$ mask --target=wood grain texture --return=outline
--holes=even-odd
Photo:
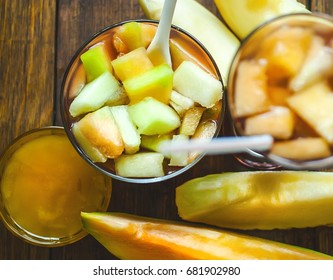
[[[15,0],[0,0],[0,16],[2,20],[0,27],[0,155],[11,142],[18,135],[33,128],[53,124],[61,125],[59,102],[60,89],[65,70],[74,52],[92,35],[108,25],[131,18],[145,18],[137,0],[122,1],[118,0],[31,0],[27,1]],[[179,220],[174,199],[175,187],[190,179],[213,173],[246,170],[243,166],[239,165],[232,156],[208,156],[181,177],[164,182],[148,185],[136,185],[113,180],[113,191],[109,211],[116,211],[166,219]],[[26,244],[10,234],[1,223],[0,228],[0,259],[115,259],[93,237],[89,236],[74,244],[58,248],[42,248]],[[333,229],[325,227],[312,229],[299,229],[264,231],[248,231],[245,233],[270,239],[301,246],[333,255]],[[302,0],[301,2],[314,11],[333,13],[332,0]],[[206,7],[221,19],[213,0],[199,0]]]

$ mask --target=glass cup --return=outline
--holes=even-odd
[[[112,187],[110,178],[95,170],[80,157],[70,143],[63,128],[53,126],[29,131],[16,139],[0,158],[0,217],[9,231],[21,239],[36,246],[54,247],[61,246],[75,242],[86,236],[87,233],[82,226],[80,212],[106,211],[110,202]]]
[[[248,153],[234,155],[236,159],[247,167],[258,169],[276,169],[280,168],[299,169],[323,169],[333,165],[333,128],[333,95],[333,21],[330,16],[319,14],[287,14],[274,19],[260,26],[244,39],[233,60],[228,79],[227,93],[231,131],[230,135],[236,136],[262,134],[271,134],[275,139],[272,147],[269,151],[259,152],[248,150]]]
[[[109,26],[94,35],[77,50],[69,64],[64,76],[61,91],[61,111],[64,127],[69,138],[75,148],[82,157],[90,164],[105,174],[119,180],[134,183],[138,183],[142,184],[160,182],[177,176],[188,170],[201,160],[204,155],[203,153],[193,155],[189,163],[184,166],[170,166],[165,158],[163,164],[164,171],[165,176],[160,176],[144,178],[130,177],[124,177],[117,174],[115,170],[115,163],[113,159],[109,159],[105,162],[94,162],[80,145],[75,137],[72,129],[75,122],[79,121],[82,116],[73,118],[69,112],[70,105],[78,91],[86,84],[84,71],[80,56],[90,48],[102,42],[113,47],[108,51],[112,61],[120,54],[116,50],[119,46],[119,42],[113,41],[114,36],[124,24],[134,22],[151,26],[157,27],[158,22],[151,20],[129,20]],[[171,40],[174,44],[170,47],[179,48],[185,51],[186,59],[192,60],[198,63],[203,68],[221,82],[222,86],[221,96],[223,101],[219,101],[213,108],[207,109],[204,113],[200,124],[210,123],[211,131],[207,131],[206,137],[217,137],[220,131],[224,117],[225,110],[224,93],[224,88],[221,75],[216,64],[210,54],[199,41],[185,31],[172,25],[170,36]],[[173,66],[184,58],[171,51]],[[140,151],[143,151],[141,146]]]

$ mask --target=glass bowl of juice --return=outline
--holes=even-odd
[[[65,73],[61,90],[61,110],[64,127],[70,140],[80,155],[101,172],[116,179],[133,183],[152,183],[166,180],[181,174],[196,164],[205,155],[201,153],[178,153],[171,154],[163,153],[160,148],[165,141],[187,141],[192,138],[213,138],[219,134],[223,121],[225,109],[223,81],[218,68],[210,54],[200,42],[180,28],[172,26],[169,39],[172,65],[155,61],[146,51],[156,31],[159,22],[148,20],[128,20],[105,28],[93,36],[78,49],[71,61]]]
[[[251,167],[269,169],[284,167],[294,169],[323,169],[333,165],[333,21],[330,16],[319,14],[292,14],[279,17],[264,24],[254,31],[244,40],[235,56],[230,70],[228,82],[228,104],[235,135],[245,135],[268,134],[273,136],[274,142],[270,150],[262,153],[250,151],[246,154],[237,156],[242,163]]]
[[[77,153],[71,144],[63,128],[53,126],[30,131],[15,139],[11,146],[2,154],[0,161],[0,215],[6,227],[16,236],[29,243],[39,246],[53,247],[65,245],[77,241],[87,235],[81,223],[80,211],[106,211],[111,197],[112,185],[111,179],[90,166]]]

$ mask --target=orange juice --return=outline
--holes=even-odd
[[[61,238],[76,235],[82,230],[80,211],[105,211],[110,198],[111,181],[92,167],[81,158],[74,149],[64,133],[56,134],[42,135],[23,144],[11,154],[4,168],[0,183],[2,206],[12,221],[25,231],[31,234],[43,237]]]

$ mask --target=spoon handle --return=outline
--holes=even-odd
[[[165,0],[163,7],[162,12],[156,33],[148,49],[148,53],[150,57],[154,64],[168,63],[171,67],[171,60],[169,48],[170,29],[175,8],[177,0]]]

